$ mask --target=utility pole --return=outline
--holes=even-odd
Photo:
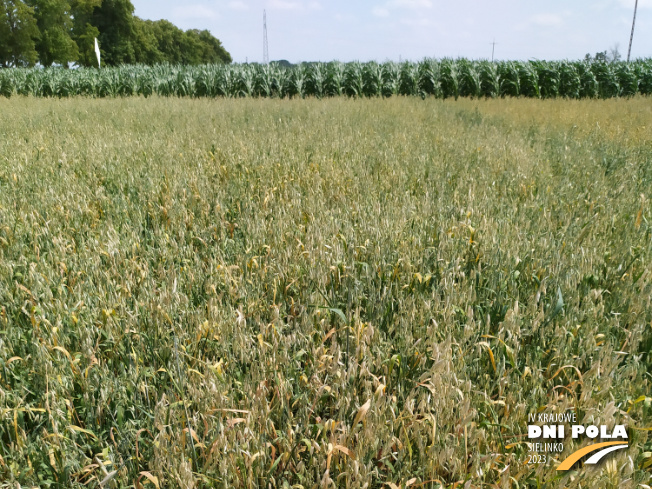
[[[491,42],[492,46],[492,60],[491,58],[492,63],[494,62],[494,58],[495,46],[497,43],[495,41],[495,37],[492,43]]]
[[[269,61],[268,45],[267,28],[266,16],[266,12],[264,9],[263,18],[263,63],[268,65]]]
[[[628,63],[630,60],[631,50],[633,38],[635,24],[637,8],[638,0],[636,0],[635,5],[632,27],[630,38],[628,53],[627,59]]]

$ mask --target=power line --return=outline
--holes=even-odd
[[[495,37],[492,43],[491,42],[492,46],[492,58],[491,60],[493,63],[494,59],[495,46],[497,43],[495,41]]]
[[[268,65],[269,61],[268,42],[267,31],[266,12],[264,9],[263,18],[263,63]]]
[[[635,23],[637,10],[638,0],[636,0],[635,5],[632,27],[629,44],[628,54],[627,59],[628,63],[630,60],[631,50],[634,32]]]

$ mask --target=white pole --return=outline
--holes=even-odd
[[[95,53],[97,58],[98,66],[98,70],[100,67],[100,52],[98,42],[96,37],[94,43]]]

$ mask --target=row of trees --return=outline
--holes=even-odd
[[[608,50],[609,51],[597,52],[593,58],[589,52],[585,56],[585,61],[590,62],[615,63],[619,62],[622,58],[619,49],[619,44],[617,43]]]
[[[0,66],[5,67],[31,66],[37,63],[47,66],[58,64],[65,66],[75,63],[85,66],[95,65],[94,39],[98,38],[104,64],[111,65],[143,63],[147,64],[168,63],[183,64],[230,63],[232,59],[219,40],[207,30],[182,30],[165,20],[154,21],[144,20],[134,16],[134,7],[130,0],[0,0]]]

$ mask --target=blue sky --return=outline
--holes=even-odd
[[[236,62],[262,61],[262,23],[263,9],[267,11],[270,60],[286,59],[292,62],[342,60],[417,60],[427,57],[447,57],[490,58],[494,37],[496,59],[580,59],[586,54],[610,49],[618,44],[621,54],[626,57],[635,0],[566,1],[550,0],[537,2],[522,0],[471,1],[467,0],[194,0],[183,2],[168,0],[133,0],[136,15],[148,19],[167,19],[184,29],[192,28],[207,29],[220,39]],[[652,0],[639,0],[632,57],[652,57]]]

